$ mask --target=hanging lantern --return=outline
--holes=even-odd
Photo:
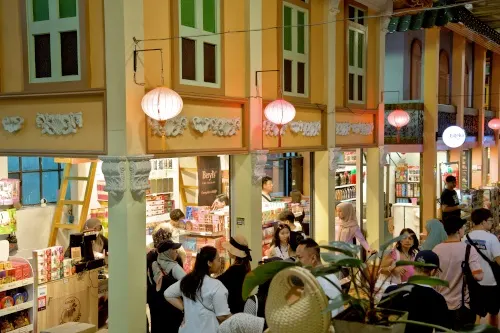
[[[296,112],[295,108],[292,104],[288,102],[283,99],[277,99],[267,105],[264,111],[264,114],[267,119],[278,127],[278,147],[281,147],[281,131],[282,127],[294,119]]]
[[[175,117],[182,111],[183,105],[182,98],[174,91],[166,87],[157,87],[146,94],[142,99],[141,106],[146,115],[155,120],[159,121],[163,126],[166,121]]]
[[[400,139],[399,132],[400,134],[400,129],[408,124],[410,120],[410,118],[409,114],[405,111],[400,109],[397,109],[393,111],[388,115],[388,121],[391,125],[395,127],[397,132],[397,143],[401,142],[400,141]]]
[[[498,118],[492,118],[488,123],[488,127],[493,130],[499,130],[500,128],[500,119]]]

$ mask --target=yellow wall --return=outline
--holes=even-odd
[[[278,38],[280,38],[282,31],[281,29],[268,29],[282,24],[278,14],[282,11],[278,11],[281,0],[266,0],[263,2],[262,19],[262,28],[264,29],[262,32],[262,68],[266,70],[275,70],[280,68],[280,62],[278,58]],[[280,74],[273,72],[268,72],[259,74],[259,82],[262,82],[262,90],[261,94],[263,99],[268,100],[273,100],[277,98],[278,85],[280,85]]]
[[[346,66],[347,64],[345,60],[346,59],[345,52],[346,32],[344,19],[346,15],[345,16],[344,10],[345,2],[341,0],[338,7],[339,8],[339,12],[336,17],[336,46],[335,44],[336,52],[336,80],[335,103],[336,107],[341,107],[345,106],[345,94],[346,83],[345,85]]]
[[[306,147],[311,148],[322,146],[322,137],[321,132],[319,136],[307,137],[300,133],[293,133],[288,127],[281,139],[281,147],[284,148]],[[294,121],[314,122],[321,121],[322,123],[322,131],[326,124],[322,120],[323,118],[321,110],[316,109],[302,108],[296,107],[296,114]],[[278,137],[267,136],[263,131],[263,145],[265,149],[278,148]]]
[[[103,154],[106,150],[105,136],[106,128],[104,99],[101,93],[90,96],[69,96],[53,98],[8,99],[0,100],[0,107],[3,116],[20,116],[24,118],[24,128],[17,133],[11,134],[1,129],[0,133],[0,152],[5,153],[47,154],[51,155],[62,154],[74,155],[78,154],[93,155]],[[72,135],[56,136],[41,134],[41,129],[36,127],[36,113],[66,114],[71,112],[83,112],[83,128],[79,128],[76,134]]]
[[[371,135],[362,135],[350,133],[350,134],[346,136],[336,135],[336,145],[341,146],[353,146],[357,147],[375,144],[376,132],[375,126]],[[374,114],[369,113],[361,114],[357,114],[350,112],[340,112],[336,111],[336,123],[349,123],[353,124],[358,123],[370,123],[374,124]]]
[[[26,56],[23,52],[20,5],[21,0],[2,0],[0,3],[0,30],[2,45],[1,49],[2,53],[0,65],[0,93],[24,92],[24,81],[23,60]],[[87,2],[87,10],[88,20],[87,35],[88,39],[87,48],[89,55],[88,57],[82,57],[82,61],[89,61],[89,66],[90,88],[105,88],[104,53],[104,32],[103,9],[103,0],[93,0]]]

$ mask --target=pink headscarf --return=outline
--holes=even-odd
[[[368,251],[370,247],[363,235],[361,231],[358,223],[354,206],[348,202],[344,202],[337,205],[341,212],[343,217],[337,217],[335,223],[335,240],[338,241],[351,243],[355,237],[357,238],[361,245]]]

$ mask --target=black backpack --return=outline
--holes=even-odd
[[[478,282],[474,277],[471,269],[469,264],[469,260],[471,248],[471,244],[467,244],[466,250],[465,259],[462,263],[463,280],[462,295],[462,307],[465,307],[466,302],[465,297],[466,288],[468,288],[469,294],[469,302],[470,310],[476,314],[482,317],[486,316],[486,310],[484,307],[484,303],[481,299],[481,286]]]

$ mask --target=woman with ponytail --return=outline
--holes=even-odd
[[[228,291],[221,282],[209,276],[220,272],[221,266],[220,258],[216,248],[209,246],[204,246],[197,255],[193,271],[167,289],[164,294],[165,299],[171,304],[180,310],[184,312],[184,322],[179,329],[179,333],[203,332],[206,333],[217,333],[219,324],[231,316],[227,300],[228,296]]]
[[[223,248],[228,252],[233,263],[223,274],[218,277],[218,280],[222,282],[229,292],[228,303],[232,314],[243,312],[245,304],[245,302],[242,297],[242,287],[246,274],[251,271],[250,262],[252,259],[250,254],[250,250],[248,246],[248,242],[244,236],[240,235],[236,235],[229,240],[231,241],[223,243]]]

